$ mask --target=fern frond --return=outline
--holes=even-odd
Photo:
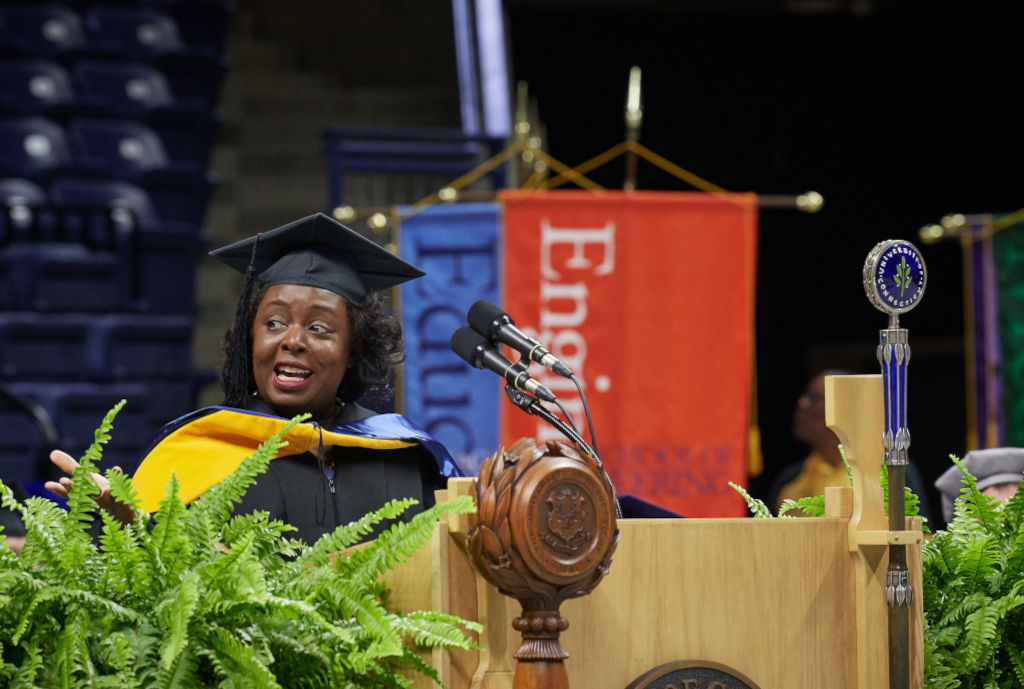
[[[157,610],[160,619],[166,624],[167,632],[160,655],[160,666],[165,670],[170,671],[189,641],[188,634],[189,624],[198,606],[199,592],[198,574],[193,571],[185,574],[173,598]]]
[[[243,643],[226,629],[216,627],[206,638],[208,646],[201,652],[210,659],[222,677],[231,679],[232,684],[239,684],[256,689],[281,689],[281,686],[266,664],[266,658],[260,656],[253,647]]]
[[[770,509],[763,501],[750,495],[748,491],[741,486],[731,481],[727,483],[743,497],[748,509],[754,518],[771,518],[772,516]]]
[[[802,512],[805,516],[816,517],[822,517],[825,511],[824,500],[824,495],[803,497],[796,500],[789,499],[784,500],[779,510],[779,517],[786,516],[788,512],[795,510]]]
[[[115,590],[124,594],[133,594],[142,593],[136,590],[136,571],[141,554],[134,530],[124,528],[120,522],[105,512],[101,512],[102,525],[99,540],[101,553],[105,555],[109,564],[107,584]]]
[[[981,607],[967,616],[965,624],[965,637],[962,656],[962,661],[966,669],[981,667],[983,661],[991,654],[991,645],[997,635],[997,626],[1000,619],[1000,611],[994,607]]]
[[[962,470],[964,484],[961,490],[961,497],[959,501],[966,516],[982,524],[987,532],[991,534],[997,533],[998,509],[999,501],[981,493],[977,486],[977,480],[967,469],[963,462],[957,457],[950,455],[950,459]]]
[[[1024,479],[1018,485],[1018,489],[1004,504],[1002,508],[1003,521],[1003,525],[1006,532],[1012,534],[1018,533],[1024,526]]]
[[[94,433],[94,439],[79,460],[79,465],[72,474],[73,484],[69,492],[67,503],[70,518],[73,523],[87,524],[92,521],[91,513],[95,507],[94,497],[101,491],[89,474],[98,471],[96,464],[102,460],[103,446],[110,441],[114,419],[125,405],[127,400],[122,399],[109,410]]]
[[[399,633],[410,636],[416,644],[424,647],[468,650],[479,647],[460,629],[460,620],[456,617],[439,613],[422,611],[403,615],[391,615],[390,619],[393,626]],[[478,633],[482,631],[481,625],[474,623],[466,628]]]
[[[210,592],[229,602],[240,601],[260,603],[266,597],[268,590],[264,571],[252,551],[250,538],[243,538],[224,553],[203,567],[202,578],[205,585]]]
[[[31,497],[24,502],[24,510],[21,514],[26,532],[26,542],[21,554],[21,559],[26,567],[45,567],[50,563],[59,561],[60,550],[65,540],[64,532],[68,514],[52,501],[38,497]]]
[[[1024,524],[1019,525],[1011,530],[1008,523],[1004,521],[1004,531],[1006,534],[1006,544],[1004,554],[1003,572],[1007,577],[1019,578],[1024,571]]]
[[[931,639],[936,646],[943,646],[952,647],[962,634],[963,630],[962,624],[955,624],[936,630],[932,630]]]
[[[155,676],[147,686],[151,686],[155,689],[195,689],[198,685],[197,678],[199,663],[195,653],[191,648],[185,648],[169,668],[164,668],[155,664],[158,670]]]
[[[445,688],[436,669],[407,647],[401,657],[396,661],[399,666],[408,667],[417,672],[433,680],[440,687]]]
[[[847,459],[845,453],[845,447],[841,444],[837,444],[837,449],[843,464],[846,470],[847,478],[850,486],[853,486],[853,473],[852,468]]]
[[[341,570],[344,563],[347,574],[357,580],[369,583],[376,580],[382,574],[409,557],[430,539],[435,526],[446,513],[457,514],[471,513],[475,511],[475,504],[470,496],[460,496],[455,499],[437,504],[415,515],[410,521],[397,523],[382,533],[364,549],[355,551],[348,560],[338,559],[338,569]]]
[[[95,471],[95,463],[102,459],[102,448],[111,438],[111,432],[113,425],[113,420],[125,405],[127,400],[123,399],[116,404],[106,413],[99,426],[94,432],[94,440],[86,450],[79,462],[85,465],[90,466],[90,470]]]
[[[303,601],[277,597],[270,594],[262,604],[269,612],[273,612],[275,616],[284,619],[299,619],[311,624],[312,630],[319,635],[332,639],[332,643],[342,645],[354,643],[355,635],[349,630],[328,621],[320,612],[316,606]]]
[[[110,468],[105,471],[104,475],[110,484],[110,495],[118,502],[127,505],[131,505],[135,512],[144,523],[145,517],[141,507],[142,503],[138,493],[128,475]]]
[[[334,672],[332,659],[321,649],[315,638],[308,635],[297,635],[295,629],[284,629],[278,630],[274,629],[264,630],[274,659],[270,668],[279,681],[287,677],[286,686],[312,689],[316,687],[328,688],[342,686]]]
[[[133,666],[136,659],[125,635],[121,633],[115,633],[104,638],[99,650],[99,657],[103,664],[114,672],[112,687],[122,687],[126,689],[140,689],[141,686],[138,679],[135,675]]]
[[[35,642],[21,646],[25,658],[15,670],[10,680],[10,689],[35,689],[39,686],[38,677],[45,666],[42,651]]]
[[[397,655],[401,652],[401,639],[386,621],[387,614],[380,602],[372,593],[355,581],[347,578],[334,577],[329,586],[324,586],[324,593],[331,593],[332,605],[345,617],[355,618],[361,628],[353,628],[358,637],[370,638],[376,646],[375,652],[381,657]]]
[[[357,520],[338,527],[328,534],[324,535],[298,558],[296,564],[301,567],[326,566],[330,564],[332,558],[338,553],[363,540],[373,529],[378,524],[384,521],[396,519],[418,502],[412,499],[390,500],[378,510],[367,514]],[[344,560],[338,557],[338,562]]]
[[[992,534],[982,536],[972,536],[967,542],[959,564],[957,575],[959,579],[964,585],[964,591],[968,594],[973,593],[984,580],[993,573],[998,562],[999,556],[995,538]]]
[[[172,580],[192,564],[189,557],[191,550],[186,528],[187,510],[180,496],[180,485],[174,472],[172,472],[165,488],[165,493],[153,518],[154,525],[151,534],[153,547],[160,555],[160,562]]]
[[[959,599],[950,605],[940,620],[941,625],[953,624],[961,622],[967,615],[985,605],[989,602],[988,596],[981,592],[976,592]]]
[[[1024,686],[1024,649],[1019,642],[1012,638],[1006,639],[1006,653],[1019,686]]]

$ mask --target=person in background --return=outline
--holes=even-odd
[[[977,487],[982,494],[1005,502],[1017,492],[1019,484],[1024,477],[1024,448],[1002,447],[968,451],[962,460],[969,473],[976,478]],[[961,489],[965,486],[963,473],[958,466],[952,465],[934,482],[940,493],[942,513],[947,524],[953,520],[955,502],[961,494]]]
[[[444,446],[399,414],[378,414],[355,403],[367,389],[388,386],[393,365],[402,359],[401,326],[386,305],[381,291],[424,273],[329,217],[319,213],[211,252],[246,277],[235,321],[225,340],[221,376],[225,405],[198,410],[166,426],[144,458],[132,480],[148,513],[156,510],[172,471],[178,478],[181,496],[187,503],[230,474],[262,442],[297,414],[310,413],[313,418],[293,428],[286,437],[288,445],[246,494],[237,512],[263,511],[298,528],[295,536],[309,543],[395,498],[416,498],[423,507],[433,504],[433,491],[461,473]],[[111,500],[105,478],[92,475],[103,491],[99,503],[123,522],[134,518],[134,511]],[[65,473],[72,473],[77,463],[59,450],[51,458]],[[56,494],[66,496],[69,478],[46,484]]]
[[[807,383],[794,408],[792,433],[794,438],[809,447],[809,454],[801,461],[792,463],[783,468],[775,478],[767,496],[766,504],[777,511],[785,500],[822,495],[827,486],[849,486],[850,482],[845,465],[840,454],[838,437],[825,425],[825,377],[831,375],[848,375],[844,370],[826,370],[817,374]],[[931,514],[927,501],[923,481],[917,468],[912,463],[907,465],[906,484],[919,499],[920,516],[930,520]]]

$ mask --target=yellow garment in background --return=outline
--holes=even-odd
[[[812,497],[824,494],[824,488],[831,486],[850,486],[850,481],[845,464],[840,463],[836,466],[829,463],[825,460],[821,453],[814,451],[806,458],[801,472],[780,490],[776,510],[786,498],[796,500],[803,497]],[[792,511],[787,514],[798,515],[798,511]]]

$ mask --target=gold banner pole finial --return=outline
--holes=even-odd
[[[641,104],[641,70],[639,66],[634,66],[630,69],[627,93],[627,98],[625,114],[626,142],[638,143],[643,116]],[[637,155],[631,148],[627,150],[625,162],[624,190],[631,191],[636,189],[637,175]]]

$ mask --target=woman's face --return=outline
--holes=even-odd
[[[339,295],[321,288],[297,285],[276,285],[269,288],[257,307],[253,328],[253,372],[259,395],[278,413],[286,418],[309,411],[318,422],[330,422],[335,411],[335,399],[340,382],[350,365],[351,325],[346,300]]]

